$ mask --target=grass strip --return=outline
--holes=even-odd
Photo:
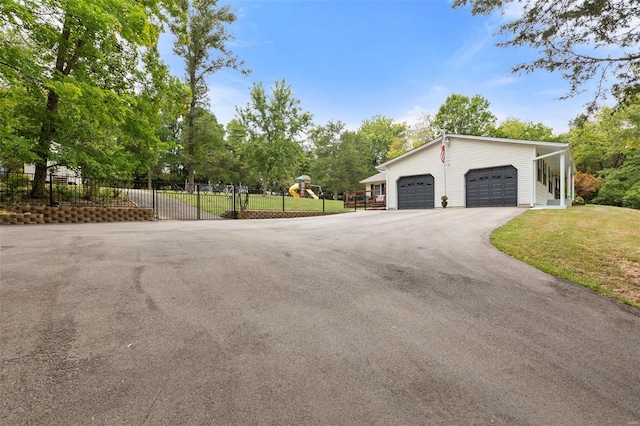
[[[501,251],[548,273],[571,281],[629,305],[640,307],[640,211],[616,207],[590,205],[563,209],[527,211],[494,232],[491,238],[492,244]]]

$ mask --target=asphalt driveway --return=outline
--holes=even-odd
[[[384,211],[285,220],[169,222],[0,227],[0,359],[0,424],[430,424],[638,424],[640,420],[640,312],[533,269],[497,251],[489,244],[490,231],[524,211],[514,208]]]

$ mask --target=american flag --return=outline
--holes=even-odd
[[[443,136],[441,144],[440,157],[442,163],[445,163],[445,140]]]

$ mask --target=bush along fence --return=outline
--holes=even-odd
[[[347,211],[342,202],[317,197],[295,198],[284,189],[264,192],[241,185],[200,183],[193,184],[164,181],[130,181],[56,176],[52,174],[47,177],[44,193],[33,196],[33,175],[7,172],[0,174],[0,209],[6,213],[0,223],[8,221],[7,214],[24,215],[38,208],[47,208],[34,214],[43,214],[43,223],[64,222],[63,215],[71,222],[118,220],[141,220],[160,219],[199,220],[229,218],[253,218],[309,216],[337,213]],[[35,216],[21,219],[12,218],[13,223],[39,223]],[[82,213],[55,214],[56,209],[71,211],[82,209]],[[153,213],[140,215],[132,213],[136,209],[145,209]],[[124,212],[116,215],[101,212],[105,210],[112,211],[117,208]],[[91,211],[96,219],[90,219]],[[139,219],[128,219],[133,216]]]

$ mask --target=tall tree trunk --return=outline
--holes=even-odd
[[[32,198],[46,198],[46,190],[45,185],[52,140],[55,132],[55,118],[57,111],[60,98],[58,94],[52,89],[48,89],[48,97],[43,121],[40,132],[36,153],[40,159],[35,163],[36,167],[34,181],[31,193]],[[56,56],[56,61],[54,75],[54,80],[59,76],[68,76],[79,58],[85,43],[81,40],[76,41],[75,51],[68,57],[69,42],[71,34],[71,27],[69,23],[70,15],[65,15],[61,36],[61,41],[58,46]]]
[[[37,147],[36,151],[38,155],[39,159],[36,163],[35,174],[31,195],[32,198],[46,198],[46,188],[47,164],[49,157],[53,135],[55,132],[55,125],[54,118],[57,111],[59,100],[59,96],[53,89],[49,89],[45,115],[41,128]]]
[[[188,154],[186,167],[187,171],[187,188],[184,189],[193,194],[195,187],[195,147],[196,142],[195,139],[195,120],[197,101],[196,97],[197,95],[197,80],[195,72],[195,69],[190,70],[189,83],[191,91],[191,98],[190,107],[187,116],[187,150]]]

